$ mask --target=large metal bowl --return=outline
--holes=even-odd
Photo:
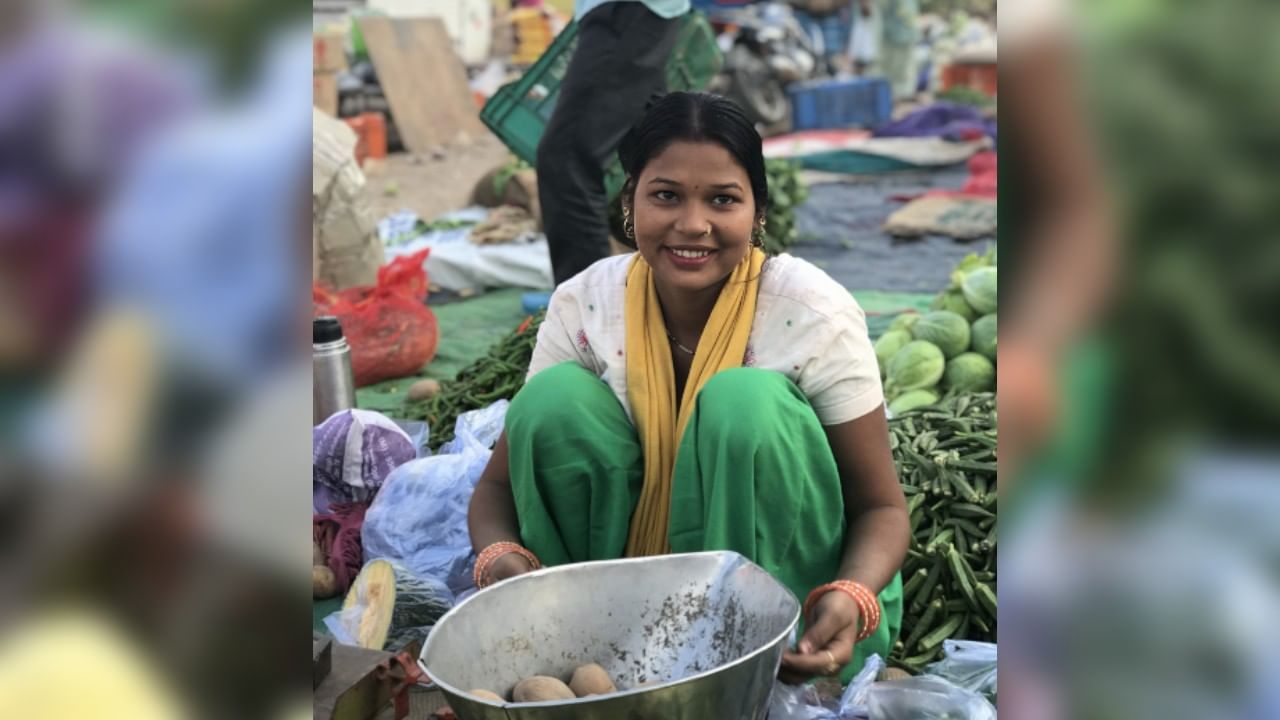
[[[427,674],[448,696],[451,706],[461,720],[763,720],[785,645],[800,616],[796,596],[761,568],[733,552],[709,552],[559,566],[520,576],[476,594],[447,613],[432,630],[420,657]],[[485,688],[507,696],[517,681],[532,675],[551,675],[567,680],[575,667],[592,662],[601,664],[620,688],[617,694],[566,701],[519,704],[488,702],[467,694],[470,689]]]

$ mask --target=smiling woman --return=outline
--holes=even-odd
[[[769,198],[760,137],[737,105],[714,95],[673,93],[656,100],[618,148],[628,179],[622,198],[625,234],[639,252],[601,260],[557,288],[539,333],[526,384],[511,405],[504,434],[476,488],[469,513],[478,584],[486,585],[543,565],[702,550],[736,550],[771,572],[806,602],[804,636],[783,661],[782,678],[793,682],[819,675],[852,675],[872,652],[887,657],[902,620],[900,569],[909,536],[906,506],[890,454],[879,374],[862,311],[847,291],[810,263],[785,255],[767,259],[759,247]]]

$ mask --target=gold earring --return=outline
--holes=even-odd
[[[634,239],[635,235],[634,223],[632,222],[630,209],[624,206],[623,211],[623,225],[624,235],[629,239]]]
[[[752,244],[756,247],[763,247],[765,236],[765,232],[766,222],[765,218],[761,218],[757,228],[753,233]]]

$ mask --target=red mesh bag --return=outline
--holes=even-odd
[[[356,386],[361,387],[386,380],[415,374],[435,356],[439,340],[439,330],[435,314],[424,304],[428,290],[428,278],[423,266],[429,248],[414,254],[398,258],[379,269],[376,285],[356,287],[336,292],[317,284],[313,285],[314,316],[333,315],[338,317],[351,350],[353,373]]]

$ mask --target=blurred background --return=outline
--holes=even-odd
[[[123,717],[302,717],[310,704],[305,657],[310,601],[305,580],[309,373],[305,366],[307,210],[312,95],[305,88],[311,30],[351,8],[308,7],[291,0],[10,0],[0,5],[0,717],[93,717],[110,708]],[[1280,614],[1280,448],[1280,261],[1276,115],[1280,70],[1280,6],[1260,1],[1023,0],[999,6],[1001,108],[999,242],[1005,268],[999,380],[1002,490],[1002,710],[1016,718],[1280,718]]]
[[[1000,6],[1002,104],[1000,246],[1007,272],[1003,291],[999,386],[1003,524],[1001,553],[1001,710],[1015,717],[1151,718],[1274,717],[1280,710],[1276,681],[1280,670],[1275,609],[1280,608],[1280,539],[1273,519],[1280,510],[1280,384],[1280,326],[1273,317],[1280,291],[1273,119],[1280,58],[1272,41],[1280,16],[1274,4],[1257,2],[1193,3],[1127,1],[1007,3]]]
[[[291,0],[106,0],[90,2],[17,0],[0,6],[0,491],[0,717],[305,717],[311,705],[304,649],[308,641],[306,555],[309,371],[306,365],[307,180],[310,173],[309,5]]]

